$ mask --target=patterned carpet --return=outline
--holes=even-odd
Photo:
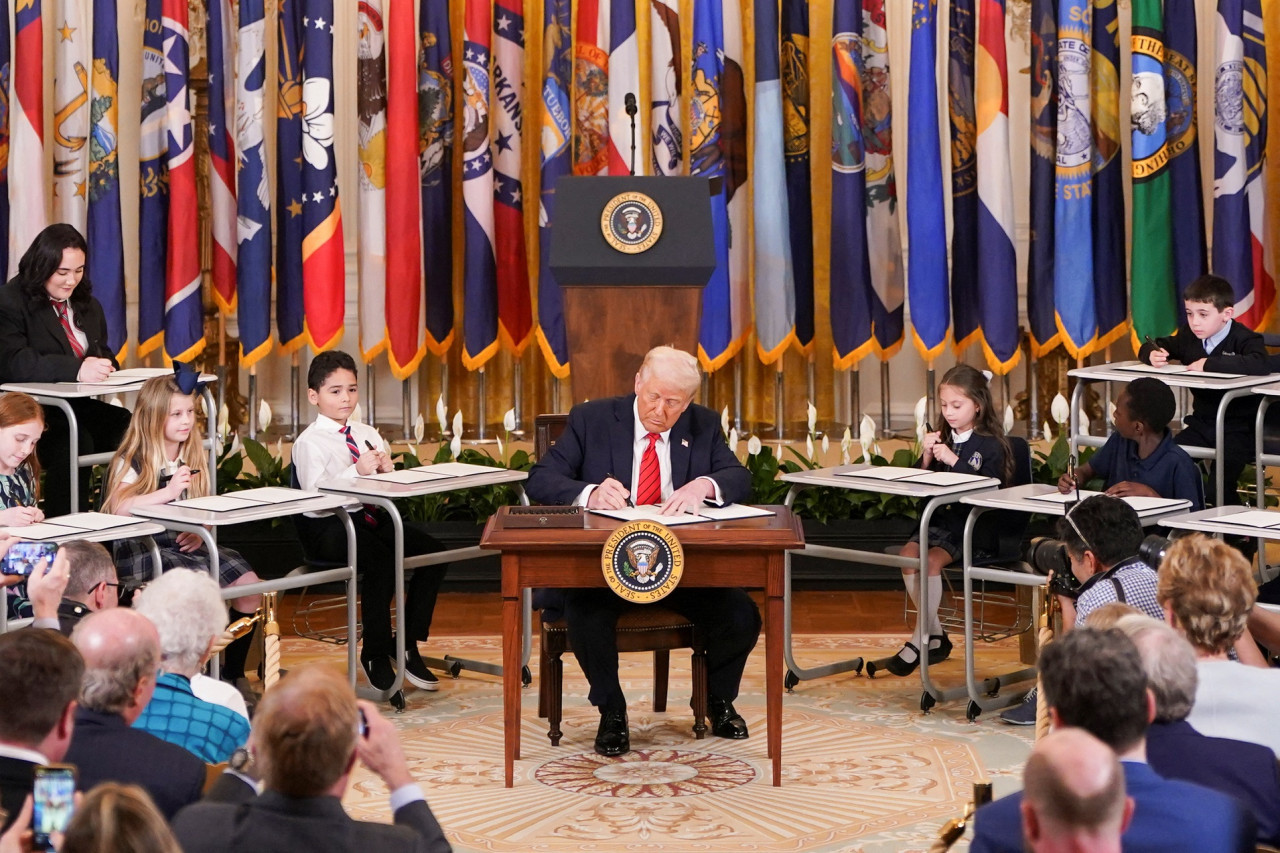
[[[992,778],[998,796],[1016,787],[1031,740],[1031,731],[1002,725],[992,713],[967,723],[962,702],[948,703],[921,715],[919,677],[870,679],[849,673],[801,683],[784,701],[783,787],[771,787],[764,743],[763,647],[751,660],[738,705],[754,735],[747,741],[693,740],[688,710],[688,658],[673,654],[669,711],[657,715],[650,710],[651,666],[647,655],[624,656],[622,678],[629,700],[632,752],[618,759],[602,759],[590,749],[599,717],[585,700],[586,684],[574,662],[566,660],[564,738],[557,749],[548,744],[545,721],[536,718],[537,684],[525,692],[521,759],[512,790],[503,787],[500,680],[464,671],[460,679],[444,679],[437,693],[410,691],[406,713],[394,717],[415,774],[457,851],[708,851],[864,851],[868,853],[926,852],[942,824],[962,811],[976,779]],[[804,667],[868,652],[877,657],[897,649],[899,635],[796,637],[796,656]],[[344,801],[353,817],[388,821],[385,786],[366,772],[359,770]],[[432,651],[498,662],[501,648],[497,637],[451,637],[432,642]],[[308,659],[342,660],[340,648],[288,638],[283,652],[286,666]],[[982,648],[982,672],[1013,669],[1017,648],[1008,642]],[[958,658],[930,671],[945,687],[963,681],[963,661]]]

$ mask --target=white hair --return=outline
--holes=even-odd
[[[148,584],[135,595],[133,608],[154,623],[160,638],[162,671],[191,676],[198,671],[211,640],[221,635],[228,623],[227,611],[216,582],[208,573],[176,567]]]
[[[658,346],[648,351],[636,377],[642,382],[652,375],[659,376],[676,383],[690,396],[697,392],[701,383],[701,371],[697,360],[693,355],[670,346]]]

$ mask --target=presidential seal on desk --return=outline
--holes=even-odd
[[[607,584],[618,596],[634,603],[653,603],[665,597],[676,588],[682,576],[684,564],[684,556],[681,544],[669,528],[659,523],[645,520],[637,520],[618,527],[605,543],[602,554],[602,571]]]
[[[601,229],[606,242],[616,250],[629,254],[638,254],[651,248],[660,237],[663,229],[663,214],[656,201],[643,193],[628,191],[615,196],[605,205],[601,219]]]

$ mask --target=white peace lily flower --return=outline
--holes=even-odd
[[[459,457],[462,450],[462,444],[461,433],[459,432],[454,435],[450,442],[450,448],[452,455],[455,460]]]
[[[884,456],[880,445],[877,443],[873,445],[873,453],[877,456]]]
[[[1077,423],[1081,431],[1085,433],[1089,433],[1090,421],[1082,408],[1076,409]]]
[[[1114,423],[1117,407],[1115,402],[1111,401],[1109,404],[1108,413],[1108,422]]]
[[[503,417],[503,429],[509,433],[515,430],[516,426],[516,422],[514,408],[509,408]]]
[[[283,436],[277,442],[274,452],[274,456],[279,459],[283,459],[284,454],[283,449]]]
[[[1049,442],[1053,442],[1053,435],[1049,421],[1045,421],[1043,425],[1043,431],[1044,439]]]
[[[864,414],[859,425],[859,443],[861,448],[864,461],[870,461],[872,448],[875,442],[875,426],[874,422],[868,415]]]
[[[1013,406],[1009,405],[1006,405],[1004,416],[1003,428],[1006,433],[1010,433],[1013,429],[1015,421]]]
[[[415,443],[420,443],[423,439],[425,432],[425,420],[423,414],[420,412],[417,416],[414,423],[413,432]]]
[[[229,408],[227,404],[223,403],[219,410],[217,421],[217,429],[220,440],[225,441],[229,430]],[[123,405],[122,401],[119,405]]]
[[[499,453],[499,459],[505,458],[505,454],[503,441],[501,437],[496,437],[497,444],[497,448]]]
[[[438,397],[435,409],[437,420],[439,424],[442,436],[447,430],[447,412],[442,394]]]
[[[806,451],[807,457],[810,461],[814,461],[814,444],[812,435],[806,436]]]
[[[260,401],[258,416],[258,429],[265,432],[268,428],[271,422],[272,416],[272,409],[265,398]]]
[[[463,417],[460,409],[454,413],[452,424],[452,434],[460,440],[463,433]]]
[[[727,405],[722,409],[721,416],[721,421],[722,431],[727,435],[729,431],[729,410]]]
[[[349,421],[356,423],[363,423],[363,412],[361,404],[357,403],[349,417]]]
[[[748,439],[747,446],[747,451],[749,455],[758,455],[762,449],[762,443],[758,436],[753,435]]]
[[[420,446],[418,443],[414,443],[409,446],[414,457],[420,460],[422,459],[420,450]]]
[[[850,428],[846,426],[841,439],[840,450],[841,448],[841,464],[849,464],[849,452],[853,442],[852,436]]]
[[[827,434],[823,434],[821,445],[824,458],[829,451],[830,446],[829,435]]]
[[[229,454],[235,454],[241,452],[242,448],[238,433],[234,433],[232,436],[232,441],[229,450]]]
[[[739,441],[739,435],[736,428],[731,428],[728,433],[728,447],[732,453],[736,454],[737,452]]]
[[[1060,426],[1068,422],[1070,415],[1069,403],[1063,395],[1059,393],[1054,398],[1051,405],[1051,416]]]
[[[922,396],[917,402],[914,408],[914,418],[917,428],[917,433],[922,435],[924,424],[926,419],[928,406],[928,400],[927,396]]]
[[[812,436],[816,431],[817,411],[815,406],[811,402],[807,402],[807,419],[808,431]]]

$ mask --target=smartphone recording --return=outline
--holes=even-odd
[[[29,576],[42,559],[48,559],[52,561],[58,549],[58,545],[50,542],[18,542],[11,545],[8,551],[0,562],[0,572],[6,575],[23,576]]]

